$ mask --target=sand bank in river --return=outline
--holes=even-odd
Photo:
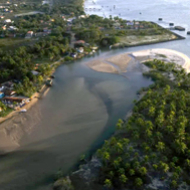
[[[118,55],[110,57],[111,58],[100,59],[87,63],[88,66],[92,69],[99,72],[115,73],[126,72],[126,69],[128,65],[132,58],[130,57],[128,53],[123,54],[119,55]]]
[[[96,60],[91,62],[87,65],[90,67],[90,68],[96,71],[103,72],[112,73],[116,73],[118,72],[116,68],[114,66],[107,63],[101,60]]]
[[[132,60],[136,62],[143,62],[147,60],[159,59],[160,60],[167,62],[173,62],[180,65],[188,71],[186,72],[190,72],[190,61],[189,57],[182,53],[174,50],[168,49],[148,49],[150,50],[145,50],[134,52],[121,54],[119,55],[113,56],[109,58],[94,61],[87,64],[90,68],[96,71],[102,72],[115,73],[121,72],[125,72],[127,71],[127,67],[129,63],[132,63]]]

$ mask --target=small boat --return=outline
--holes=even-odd
[[[20,113],[24,113],[28,111],[26,109],[22,109],[21,111],[20,109]]]
[[[52,86],[53,81],[54,80],[50,79],[46,81],[46,85],[50,87]]]

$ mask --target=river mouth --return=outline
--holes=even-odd
[[[32,190],[51,189],[51,185],[54,174],[61,168],[66,175],[73,168],[79,159],[81,154],[91,154],[102,144],[104,140],[109,138],[114,132],[116,123],[119,118],[124,118],[127,112],[131,110],[133,100],[137,98],[137,91],[142,87],[148,86],[153,82],[148,79],[143,77],[141,72],[137,70],[125,73],[127,77],[117,74],[109,74],[96,72],[88,68],[85,64],[85,62],[95,59],[99,56],[97,54],[94,58],[86,58],[67,65],[62,65],[56,70],[54,83],[48,94],[30,109],[27,113],[18,115],[0,125],[0,137],[1,151],[6,151],[15,150],[6,154],[1,156],[0,170],[2,174],[0,182],[0,189],[11,190],[9,189]],[[109,52],[103,52],[100,56],[109,56]]]

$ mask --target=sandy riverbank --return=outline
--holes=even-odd
[[[150,50],[145,50],[134,52],[126,53],[110,57],[105,59],[97,60],[94,62],[87,63],[88,66],[92,69],[99,72],[105,72],[112,73],[125,72],[127,71],[127,67],[132,61],[143,62],[147,60],[159,59],[160,60],[167,62],[173,62],[180,65],[189,72],[190,72],[190,58],[184,54],[180,52],[174,50],[168,49],[148,49]],[[116,68],[119,68],[119,71],[116,72]]]

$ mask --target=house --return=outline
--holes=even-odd
[[[5,19],[4,23],[11,23],[12,22],[11,19]]]
[[[88,16],[86,15],[80,15],[79,18],[86,18]]]
[[[3,111],[1,107],[0,108],[0,112],[2,112]]]
[[[4,90],[6,88],[13,89],[14,85],[15,84],[11,81],[8,81],[3,83],[0,85],[4,86]]]
[[[2,100],[2,102],[6,105],[10,105],[16,103],[20,106],[24,106],[23,105],[30,102],[30,99],[25,97],[4,97]]]
[[[4,19],[4,16],[2,14],[0,17],[2,19]]]
[[[33,35],[34,34],[33,31],[28,31],[25,37],[26,38],[31,38]]]
[[[77,47],[77,51],[80,53],[84,53],[84,48],[83,47],[79,47],[78,49]]]
[[[39,75],[39,72],[34,70],[30,71],[32,72],[32,74],[36,76],[37,75]]]
[[[49,34],[51,34],[52,30],[47,28],[47,27],[43,29],[43,32]]]
[[[3,92],[0,92],[0,99],[2,99],[5,95]]]
[[[77,58],[77,53],[72,53],[69,55],[73,58]]]
[[[4,9],[4,12],[8,12],[9,10],[8,9]]]
[[[6,30],[6,25],[2,26],[2,29],[5,30]]]
[[[79,40],[74,43],[76,44],[85,44],[85,41],[83,40]]]
[[[49,4],[49,1],[45,1],[47,0],[43,1],[42,0],[42,5]]]
[[[9,26],[9,29],[8,30],[12,31],[17,30],[19,29],[14,26]]]
[[[3,90],[3,91],[6,97],[7,96],[12,96],[16,94],[16,91],[6,88]]]
[[[125,24],[127,24],[127,26],[133,26],[134,24],[134,22],[133,21],[129,21]]]

